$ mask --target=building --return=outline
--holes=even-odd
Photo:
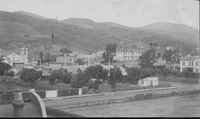
[[[142,79],[138,81],[138,86],[145,87],[152,86],[155,87],[153,86],[158,86],[159,85],[159,81],[158,77],[149,77]]]
[[[160,57],[158,59],[157,57],[155,64],[154,62],[154,66],[165,66],[166,65],[166,61],[162,59],[164,58]]]
[[[96,65],[94,64],[99,64],[103,61],[103,57],[102,56],[104,52],[105,51],[98,51],[90,54],[86,54],[80,53],[77,55],[77,59],[81,59],[85,62],[87,66]]]
[[[130,48],[125,48],[119,47],[121,48],[117,48],[116,53],[115,57],[114,55],[114,60],[119,61],[137,61],[142,54],[143,53],[139,50]]]
[[[14,65],[21,64],[19,65],[23,64],[27,64],[28,62],[28,48],[21,48],[20,51],[20,53],[18,54],[14,52],[13,52],[5,57],[6,62],[7,62],[12,66],[16,66]]]
[[[186,70],[192,70],[192,72],[199,73],[200,73],[200,56],[191,56],[189,55],[180,59],[180,72],[182,72]]]
[[[76,58],[77,60],[77,55],[70,53],[72,54],[65,54],[61,55],[56,58],[56,63],[59,63],[64,65],[68,65],[75,64]]]

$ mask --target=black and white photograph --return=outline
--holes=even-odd
[[[195,117],[200,117],[200,50],[199,27],[199,0],[0,0],[0,118],[6,118],[10,117],[14,118],[31,117],[49,118],[64,117],[79,117],[83,118],[90,117]]]

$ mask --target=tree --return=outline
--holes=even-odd
[[[11,66],[9,64],[2,62],[0,62],[0,75],[3,75],[11,69]]]
[[[163,57],[163,59],[165,59],[168,64],[172,64],[179,63],[180,59],[179,51],[177,49],[173,50],[174,49],[168,49],[170,50],[165,50]]]
[[[87,68],[84,72],[86,73],[84,74],[88,76],[87,77],[89,80],[89,87],[97,90],[99,86],[102,82],[102,81],[106,79],[107,75],[107,71],[104,69],[103,68],[101,65],[95,65],[97,66],[92,66]],[[95,79],[95,81],[91,81],[91,79]]]
[[[74,88],[81,88],[85,86],[88,86],[89,79],[87,75],[82,71],[79,69],[78,68],[78,73],[75,75],[74,76],[72,81],[71,82],[71,86]]]
[[[121,73],[121,70],[119,68],[115,67],[114,68],[110,70],[110,77],[108,78],[108,82],[111,86],[114,91],[116,87],[116,83],[118,82],[122,82],[120,81],[124,78],[123,77]]]
[[[52,86],[53,85],[57,82],[62,82],[67,84],[70,83],[70,82],[72,78],[72,76],[70,72],[69,72],[65,69],[61,69],[57,70],[54,70],[49,77],[49,82]]]
[[[91,66],[89,67],[84,71],[87,76],[91,79],[91,78],[100,79],[105,79],[107,75],[107,71],[104,69],[103,68],[101,65],[97,65],[95,66]]]
[[[155,49],[152,48],[148,50],[143,54],[141,55],[139,59],[140,59],[140,64],[141,68],[152,68],[153,67],[155,62],[156,62],[156,54]]]
[[[117,44],[113,43],[110,43],[112,44],[108,44],[106,47],[106,50],[103,54],[104,62],[102,62],[106,64],[109,63],[109,60],[112,65],[113,61],[113,58],[116,52]]]
[[[130,68],[127,70],[128,74],[128,80],[130,83],[137,84],[137,83],[140,78],[141,73],[140,69],[136,68],[132,67],[134,68]]]
[[[60,48],[60,52],[64,54],[69,54],[73,52],[67,48],[62,48],[61,50]]]
[[[83,59],[78,59],[74,62],[80,65],[84,65],[85,63]]]
[[[15,75],[16,74],[12,71],[8,71],[4,73],[4,75],[8,76],[12,76],[11,77]]]
[[[42,72],[41,71],[37,71],[33,69],[23,69],[21,75],[20,76],[21,80],[25,81],[26,82],[30,82],[28,83],[32,84],[32,87],[38,79],[41,78],[42,74]]]
[[[49,83],[52,85],[54,85],[57,81],[58,80],[61,78],[62,73],[58,70],[55,70],[50,74],[49,79]]]
[[[140,76],[141,80],[143,78],[154,76],[156,74],[156,70],[153,69],[155,68],[144,68],[140,70]]]
[[[63,72],[62,81],[63,83],[68,84],[69,84],[72,78],[72,73],[67,71],[68,70],[64,70]]]

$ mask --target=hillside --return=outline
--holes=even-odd
[[[43,49],[48,45],[54,45],[51,47],[69,47],[76,50],[92,51],[97,50],[104,48],[107,43],[112,42],[120,43],[137,46],[138,43],[144,45],[150,42],[158,42],[159,45],[163,46],[170,45],[183,48],[186,51],[192,50],[196,45],[196,41],[199,39],[198,32],[190,27],[183,25],[168,23],[157,23],[146,26],[139,28],[133,28],[124,26],[114,23],[108,22],[102,23],[98,23],[89,19],[83,19],[73,18],[61,21],[57,21],[54,19],[50,19],[44,18],[40,16],[35,15],[24,12],[6,12],[0,11],[0,47],[6,49],[13,49],[22,45],[26,45],[34,50],[39,50]],[[55,35],[55,39],[53,42],[51,39],[51,35],[53,32]]]

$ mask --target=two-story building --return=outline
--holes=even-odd
[[[70,53],[72,54],[65,54],[61,55],[56,58],[56,63],[59,63],[64,65],[68,65],[75,64],[76,58],[77,60],[77,55]]]
[[[116,49],[116,55],[114,56],[114,60],[119,61],[137,61],[142,54],[142,52],[141,51],[136,49],[128,48],[126,48],[120,47]]]
[[[200,73],[200,56],[187,56],[180,59],[180,72],[183,72],[184,70],[191,69],[193,72]]]

